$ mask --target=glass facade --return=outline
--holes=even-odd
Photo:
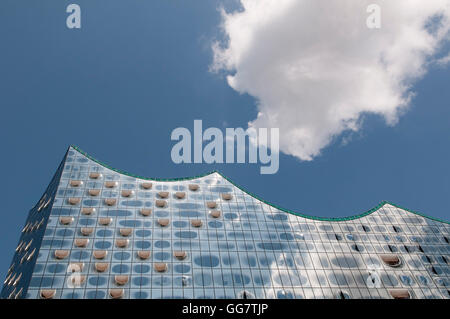
[[[30,212],[1,294],[3,298],[195,298],[450,298],[450,226],[447,222],[433,219],[384,202],[367,214],[341,219],[324,219],[287,212],[252,196],[216,172],[197,178],[173,180],[152,180],[135,177],[109,168],[71,146],[43,197]]]

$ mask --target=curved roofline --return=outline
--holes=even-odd
[[[388,201],[383,201],[371,209],[363,213],[345,217],[323,217],[308,215],[293,211],[279,206],[265,200],[233,182],[233,181],[216,170],[200,175],[188,177],[176,178],[151,178],[129,173],[125,171],[114,168],[105,163],[94,158],[75,145],[71,145],[72,148],[84,156],[104,167],[120,174],[145,180],[159,181],[170,182],[190,180],[201,178],[216,173],[218,174],[236,187],[254,198],[264,203],[281,211],[297,216],[313,220],[328,221],[336,222],[354,220],[370,215],[381,208],[385,205],[388,204],[416,215],[435,221],[447,224],[450,224],[450,222],[407,209]]]

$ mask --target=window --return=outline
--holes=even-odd
[[[19,299],[21,297],[23,290],[23,288],[21,288],[17,294],[16,293],[15,299]]]
[[[112,218],[108,217],[104,218],[99,218],[99,224],[105,226],[109,225],[112,221]]]
[[[100,193],[100,189],[90,189],[88,192],[90,196],[98,196]]]
[[[419,281],[421,285],[428,286],[430,285],[430,281],[429,278],[423,275],[417,275],[416,277],[418,281]]]
[[[105,182],[105,187],[108,188],[114,188],[118,186],[118,182],[114,181],[109,181]]]
[[[134,192],[131,190],[122,190],[121,193],[122,197],[130,197],[134,195]]]
[[[88,245],[89,241],[89,239],[85,238],[77,238],[76,240],[75,238],[74,245],[79,248],[84,248]]]
[[[60,217],[60,224],[64,225],[68,225],[72,223],[74,220],[74,218],[72,217]]]
[[[150,253],[151,255],[150,251],[146,251],[142,250],[141,251],[137,251],[139,252],[137,253],[139,258],[143,260],[145,260],[149,258],[150,258]]]
[[[245,290],[241,291],[238,295],[238,299],[254,299],[254,295],[251,293]]]
[[[21,241],[18,246],[17,246],[15,251],[18,252],[20,252],[22,250],[22,246],[26,243],[22,241]]]
[[[176,192],[175,195],[178,199],[184,199],[185,197],[185,192]]]
[[[126,275],[116,275],[115,278],[115,283],[118,285],[125,285],[128,281],[128,276]]]
[[[215,211],[211,211],[210,216],[211,214],[211,217],[215,218],[219,218],[221,216],[221,212],[218,210],[213,210]]]
[[[167,201],[163,200],[157,199],[159,200],[156,200],[155,204],[157,205],[155,206],[162,208],[166,206],[166,202]]]
[[[24,229],[23,227],[22,232],[27,232],[30,225],[29,222],[24,226]]]
[[[389,290],[390,295],[395,299],[410,299],[411,297],[411,296],[408,290],[404,289],[392,289],[394,290]]]
[[[4,284],[8,283],[12,275],[12,273],[10,273],[6,278],[4,282]]]
[[[277,299],[294,299],[293,293],[289,291],[282,289],[280,290],[278,290],[276,294],[277,294]]]
[[[116,205],[116,199],[112,198],[109,198],[105,199],[105,204],[108,206],[112,206]]]
[[[140,211],[141,215],[146,216],[150,216],[152,211],[151,209],[141,209]]]
[[[34,255],[36,251],[36,248],[34,248],[29,254],[27,258],[26,257],[27,261],[30,261]]]
[[[191,220],[191,225],[194,227],[201,227],[202,225],[202,221],[200,220]]]
[[[96,172],[92,172],[89,174],[89,178],[94,179],[98,179],[102,177],[102,175],[100,173]]]
[[[167,198],[169,196],[169,192],[163,191],[159,192],[158,191],[158,196],[161,198]]]
[[[17,286],[18,283],[22,277],[22,273],[20,273],[16,278],[12,284],[13,286]]]
[[[414,281],[410,276],[406,275],[401,275],[399,276],[402,283],[406,286],[412,286],[414,283]]]
[[[143,189],[147,190],[152,188],[152,183],[148,182],[144,182],[146,183],[142,183],[141,186]]]
[[[56,259],[63,259],[67,257],[68,257],[69,253],[69,251],[67,250],[55,250],[54,254]]]
[[[174,251],[174,257],[178,259],[178,260],[182,260],[186,258],[186,252],[184,251]]]
[[[426,262],[427,263],[432,263],[433,261],[431,257],[427,255],[423,255],[425,256],[422,256],[422,260]]]
[[[47,208],[50,203],[52,199],[50,198],[44,205],[43,207],[44,209]]]
[[[80,198],[69,198],[68,201],[69,204],[72,205],[76,205],[80,203]]]
[[[168,226],[169,224],[169,219],[158,219],[158,224],[163,227]]]
[[[398,250],[396,246],[392,245],[387,245],[389,251],[392,252],[397,252]]]
[[[394,231],[394,232],[398,233],[402,232],[401,228],[397,226],[393,225],[392,227]]]
[[[40,297],[43,299],[51,299],[55,296],[56,290],[54,289],[45,289],[40,291]]]
[[[212,201],[210,201],[206,203],[207,207],[211,209],[213,209],[217,207],[217,206],[216,202]]]
[[[33,241],[33,240],[32,238],[24,248],[24,251],[27,251],[30,247]]]
[[[351,296],[349,295],[350,294],[344,291],[339,291],[338,295],[337,293],[337,298],[340,299],[351,299]]]
[[[396,255],[381,255],[380,257],[383,262],[387,265],[391,267],[398,267],[401,265],[401,261],[399,257]]]
[[[97,250],[93,252],[93,255],[95,259],[104,259],[107,255],[107,251],[105,250]]]
[[[99,263],[95,263],[95,270],[98,272],[105,272],[108,268],[109,264],[107,263],[97,262]]]
[[[227,200],[228,201],[232,199],[232,195],[229,193],[222,193],[221,196],[223,200]]]
[[[9,268],[7,272],[8,274],[12,272],[14,268],[14,264],[12,264]]]
[[[121,228],[119,232],[120,232],[121,235],[127,237],[125,236],[130,236],[132,232],[132,228]]]
[[[124,293],[124,289],[110,289],[109,293],[111,298],[115,299],[119,299],[123,297]]]
[[[189,190],[193,191],[197,191],[199,189],[199,185],[195,184],[189,184]]]
[[[440,275],[442,272],[441,268],[433,266],[430,269],[432,273],[436,275]]]
[[[83,207],[81,211],[82,214],[85,215],[92,215],[96,210],[95,208]]]
[[[82,183],[84,182],[77,180],[71,180],[70,182],[70,186],[74,187],[78,187],[84,184]]]
[[[116,242],[116,247],[120,248],[124,248],[128,246],[129,240],[127,239],[117,239]]]
[[[165,263],[155,263],[154,266],[155,271],[160,272],[165,272],[167,269],[167,264]]]
[[[8,277],[6,281],[8,286],[12,284],[16,277],[16,274],[12,275],[8,280]]]

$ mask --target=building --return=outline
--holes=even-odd
[[[141,178],[108,167],[74,147],[70,147],[43,196],[29,213],[1,293],[3,298],[257,298],[449,298],[450,268],[450,223],[401,208],[386,201],[366,213],[355,216],[333,219],[308,216],[278,208],[250,194],[217,172],[195,177],[170,180]]]

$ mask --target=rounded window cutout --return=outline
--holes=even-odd
[[[239,292],[237,296],[238,299],[253,299],[255,298],[254,294],[253,294],[250,292],[246,290],[242,290],[244,291]]]
[[[277,294],[277,299],[294,299],[294,296],[292,292],[287,290],[281,289],[282,290],[278,290],[276,294]]]
[[[401,265],[401,259],[396,255],[380,255],[381,260],[387,265],[391,267],[400,267]]]
[[[349,293],[345,291],[339,291],[336,296],[337,299],[352,299]]]

